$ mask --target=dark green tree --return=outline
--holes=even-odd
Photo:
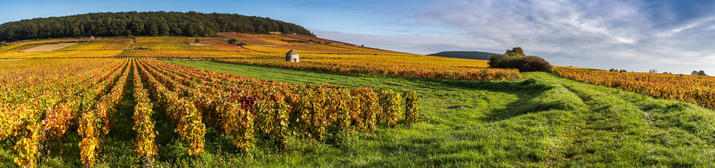
[[[230,14],[222,14],[214,13],[208,14],[193,12],[184,13],[180,12],[125,12],[113,13],[93,13],[60,17],[38,18],[5,23],[0,25],[0,41],[12,41],[28,39],[93,36],[126,36],[130,35],[141,36],[173,35],[178,36],[213,36],[219,32],[260,33],[276,32],[291,33],[314,36],[311,32],[301,26],[268,18]]]
[[[523,72],[534,71],[539,71],[550,72],[552,67],[547,61],[542,58],[535,56],[525,56],[523,48],[516,47],[508,51],[501,55],[494,55],[489,59],[488,63],[491,68],[513,68],[518,69]]]

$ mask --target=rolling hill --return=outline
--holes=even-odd
[[[59,17],[37,18],[0,24],[0,41],[11,41],[31,39],[62,38],[69,37],[69,38],[99,36],[107,37],[112,36],[213,36],[220,32],[259,33],[263,34],[279,32],[285,34],[299,34],[313,36],[311,32],[304,28],[295,24],[262,17],[240,15],[236,14],[203,13],[191,12],[123,12],[113,13],[93,13]]]

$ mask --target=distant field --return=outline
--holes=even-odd
[[[131,38],[124,38],[118,37],[116,38],[100,38],[91,40],[84,38],[83,39],[77,38],[52,39],[24,42],[11,43],[9,46],[0,47],[0,58],[66,58],[89,57],[108,57],[115,56],[131,45]]]
[[[253,34],[229,33],[220,33],[218,34],[230,38],[237,39],[239,43],[243,43],[248,44],[243,47],[256,51],[265,52],[280,52],[284,53],[291,49],[293,49],[301,53],[320,53],[331,54],[340,53],[363,54],[392,55],[412,55],[410,54],[362,47],[335,41],[314,37],[299,35],[275,35]]]
[[[670,99],[683,101],[698,104],[705,107],[711,108],[715,108],[715,77],[705,76],[682,75],[647,73],[629,72],[621,72],[599,71],[579,69],[561,69],[554,72],[565,78],[581,81],[588,83],[593,84],[617,88],[642,94],[660,98]]]
[[[61,49],[62,50],[68,51],[79,50],[120,50],[125,49],[131,45],[132,41],[132,39],[124,37],[109,37],[107,38],[101,38],[94,40],[80,42],[76,45]]]
[[[9,45],[0,47],[0,55],[4,54],[2,53],[7,53],[16,52],[28,49],[42,45],[47,44],[53,44],[65,42],[75,42],[84,40],[86,39],[66,38],[59,38],[57,39],[51,39],[37,40],[21,42],[9,43]]]
[[[52,51],[30,52],[20,52],[8,53],[0,54],[0,58],[20,59],[29,58],[68,58],[91,57],[110,57],[119,54],[123,50],[99,50],[95,51]]]
[[[341,55],[306,55],[309,57],[303,57],[299,63],[286,62],[284,58],[270,59],[217,59],[220,62],[267,66],[295,69],[310,70],[321,72],[346,73],[351,74],[371,75],[402,76],[420,78],[449,79],[499,80],[514,79],[519,79],[519,74],[518,70],[510,69],[488,69],[483,61],[475,61],[451,60],[439,57],[435,58],[424,56],[381,56],[349,55],[345,56]]]
[[[52,51],[65,48],[74,45],[78,44],[76,43],[59,43],[57,44],[45,44],[41,45],[28,49],[21,51],[24,52],[31,52],[48,51]]]

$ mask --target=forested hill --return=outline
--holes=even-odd
[[[230,14],[223,14],[213,13],[209,14],[193,12],[184,13],[180,12],[121,12],[117,13],[93,13],[59,17],[39,18],[18,21],[5,23],[0,25],[0,41],[11,41],[29,39],[66,37],[111,36],[161,36],[165,35],[184,36],[213,36],[218,32],[258,33],[263,34],[271,32],[293,33],[314,36],[310,31],[298,25],[268,18]]]

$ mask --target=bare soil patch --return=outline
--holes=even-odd
[[[57,44],[48,44],[42,45],[28,49],[22,51],[24,52],[33,52],[48,51],[52,51],[64,48],[77,44],[78,43],[59,43]]]

